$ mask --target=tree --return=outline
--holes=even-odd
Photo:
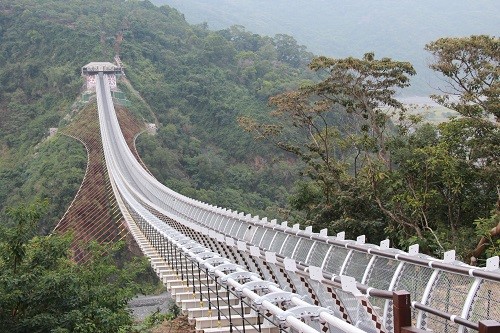
[[[295,39],[291,36],[283,34],[278,34],[274,37],[274,41],[276,48],[278,56],[278,60],[289,64],[295,67],[300,67],[298,66],[305,65],[311,58],[312,54],[306,51],[305,46],[299,45]]]
[[[470,254],[472,263],[484,252],[487,243],[494,244],[494,239],[500,237],[500,224],[498,217],[500,210],[499,180],[500,166],[500,38],[481,35],[458,38],[442,38],[426,45],[426,49],[432,53],[435,59],[430,67],[445,76],[446,86],[440,89],[445,94],[432,96],[437,102],[458,112],[461,116],[443,125],[441,129],[444,136],[453,144],[448,146],[449,150],[468,164],[469,169],[479,174],[478,180],[481,185],[477,189],[477,194],[487,193],[485,200],[492,212],[491,219],[479,214],[476,223],[482,237],[476,247]]]
[[[300,186],[298,196],[309,196],[313,201],[308,204],[296,198],[297,208],[308,207],[311,223],[317,227],[327,226],[331,221],[338,219],[376,219],[381,217],[380,211],[373,206],[374,201],[367,197],[367,192],[358,181],[359,169],[374,170],[373,165],[380,163],[388,169],[391,165],[387,147],[388,129],[391,125],[390,117],[395,113],[404,111],[400,102],[394,98],[395,88],[403,88],[409,85],[409,76],[416,74],[410,63],[394,61],[388,58],[376,59],[373,53],[368,53],[361,59],[352,58],[336,59],[321,57],[313,59],[309,67],[318,73],[323,80],[318,83],[305,86],[298,90],[284,93],[270,98],[269,103],[276,108],[271,114],[279,120],[271,124],[260,124],[248,117],[240,117],[239,122],[242,127],[255,133],[257,137],[271,140],[278,147],[299,157],[306,164],[303,173],[320,186],[322,194],[320,199],[310,191],[314,186]]]
[[[120,332],[129,328],[132,323],[132,319],[126,307],[127,301],[140,291],[140,285],[134,282],[143,272],[147,272],[147,263],[143,260],[132,259],[121,268],[117,266],[113,255],[118,249],[107,255],[102,255],[102,248],[96,245],[92,245],[94,249],[92,259],[79,266],[71,260],[71,237],[55,235],[47,236],[35,236],[36,224],[43,214],[46,203],[41,200],[29,205],[23,205],[9,210],[8,215],[14,224],[12,228],[3,227],[0,231],[0,321],[5,332]]]
[[[355,122],[361,124],[355,131],[361,131],[362,135],[360,149],[368,152],[372,151],[377,153],[379,159],[388,166],[390,162],[387,153],[386,140],[388,136],[387,128],[391,123],[390,118],[398,113],[404,113],[403,105],[394,97],[397,88],[404,88],[409,86],[409,77],[416,73],[411,64],[407,62],[394,61],[389,58],[375,59],[373,53],[366,53],[362,60],[351,57],[343,59],[332,59],[321,57],[314,59],[310,66],[314,71],[326,71],[328,74],[327,78],[312,88],[315,93],[329,104],[337,105],[343,111],[354,116]]]
[[[470,167],[456,149],[451,149],[461,139],[447,133],[444,124],[437,126],[425,123],[414,126],[407,132],[392,140],[390,146],[391,159],[393,166],[391,170],[382,169],[377,173],[373,173],[374,197],[380,199],[384,208],[396,217],[393,221],[397,222],[389,227],[387,232],[397,236],[403,246],[419,243],[423,251],[439,256],[448,248],[456,248],[459,255],[463,255],[470,245],[466,240],[472,229],[472,221],[480,214],[488,211],[489,194],[485,181],[475,169]],[[486,189],[476,194],[478,188]]]
[[[435,59],[430,68],[442,74],[445,78],[446,86],[440,89],[445,94],[432,96],[437,102],[460,113],[464,117],[471,118],[486,119],[493,115],[497,123],[500,121],[500,38],[483,35],[458,38],[442,38],[426,45],[426,50],[432,53]]]

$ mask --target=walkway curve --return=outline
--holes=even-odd
[[[417,327],[442,332],[467,332],[476,327],[479,320],[500,318],[500,273],[498,267],[498,257],[490,259],[487,268],[472,267],[455,260],[453,251],[448,252],[443,261],[420,254],[414,245],[409,253],[390,248],[386,241],[379,245],[365,244],[364,235],[355,240],[345,240],[342,233],[334,237],[326,235],[325,231],[315,235],[309,227],[302,231],[297,224],[292,227],[273,221],[209,205],[181,195],[162,185],[137,162],[124,140],[115,114],[108,83],[100,72],[97,84],[97,96],[101,133],[108,172],[117,201],[132,233],[184,309],[196,322],[198,330],[208,332],[222,332],[223,322],[232,330],[250,331],[256,325],[269,331],[289,330],[307,332],[392,332],[394,328],[391,295],[393,290],[408,289],[412,297]],[[239,307],[242,318],[235,319],[234,312]],[[253,321],[245,330],[245,316]],[[428,307],[444,313],[431,312]],[[208,329],[202,325],[217,326]],[[229,321],[223,320],[229,314]]]

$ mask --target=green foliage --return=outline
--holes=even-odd
[[[401,103],[394,98],[395,88],[408,87],[409,77],[415,73],[410,63],[383,58],[377,61],[372,53],[367,53],[361,60],[356,58],[334,59],[324,57],[314,58],[309,67],[318,73],[321,82],[305,85],[299,90],[284,93],[270,98],[270,104],[277,108],[270,114],[277,119],[269,123],[260,124],[250,117],[240,117],[240,126],[259,137],[270,140],[278,147],[300,158],[304,165],[302,174],[311,179],[315,184],[306,183],[299,186],[291,201],[293,207],[305,211],[308,223],[319,229],[326,227],[339,231],[338,226],[345,225],[345,221],[381,221],[377,224],[384,226],[383,217],[360,178],[361,173],[368,173],[374,159],[384,165],[390,164],[387,148],[391,126],[390,117],[398,111],[403,112]],[[374,243],[379,241],[381,233],[372,233]],[[339,221],[336,227],[332,227],[332,221]]]
[[[40,226],[43,232],[48,232],[64,211],[74,195],[82,179],[85,168],[85,151],[79,143],[63,138],[49,140],[49,142],[41,143],[46,137],[50,127],[58,127],[61,120],[70,109],[71,105],[81,86],[79,68],[87,62],[100,56],[99,44],[92,31],[79,29],[81,16],[74,11],[81,7],[66,3],[23,1],[12,3],[3,1],[0,5],[0,40],[0,117],[0,213],[8,206],[16,204],[20,201],[29,201],[38,196],[50,198],[50,209]],[[96,15],[100,10],[89,4],[89,15]]]
[[[175,314],[170,312],[166,313],[161,313],[157,311],[145,318],[143,325],[147,328],[151,328],[161,323],[166,320],[171,320],[175,318],[176,316]]]
[[[304,70],[292,68],[286,63],[280,62],[272,39],[248,33],[241,27],[235,27],[219,32],[208,32],[202,27],[190,27],[186,33],[191,36],[189,46],[182,43],[166,52],[158,49],[155,54],[161,54],[160,58],[149,61],[136,54],[130,58],[124,49],[123,59],[132,63],[129,77],[155,111],[161,124],[156,138],[141,136],[138,141],[138,148],[143,159],[158,179],[176,190],[204,201],[238,210],[250,211],[255,214],[261,214],[277,200],[283,206],[286,202],[286,191],[293,181],[288,170],[294,167],[266,157],[277,153],[273,149],[252,141],[250,136],[238,129],[236,121],[238,116],[246,114],[260,114],[267,108],[265,99],[271,94],[298,83],[296,77],[305,78]],[[146,47],[155,48],[163,39],[162,35],[170,31],[166,28],[156,37],[159,41]],[[269,183],[278,184],[281,180],[284,186],[270,187]]]
[[[242,26],[215,32],[207,30],[203,25],[191,27],[180,13],[169,7],[157,8],[148,2],[114,0],[105,2],[73,0],[64,2],[23,0],[15,3],[0,3],[1,38],[0,55],[0,153],[0,197],[0,209],[22,199],[30,200],[32,192],[50,198],[51,207],[42,228],[45,233],[51,229],[75,193],[83,174],[83,151],[56,138],[35,148],[42,140],[49,127],[64,126],[69,112],[76,111],[72,103],[82,84],[79,74],[81,66],[91,61],[110,61],[117,51],[125,64],[128,81],[119,84],[131,102],[131,110],[135,115],[159,126],[158,138],[139,137],[138,144],[142,156],[154,174],[163,182],[184,193],[235,209],[261,214],[276,203],[285,206],[287,194],[295,177],[291,163],[277,163],[271,155],[280,155],[276,150],[254,142],[250,135],[239,130],[236,120],[241,115],[255,115],[266,118],[267,97],[293,87],[310,78],[310,73],[301,65],[311,55],[291,37],[283,35],[278,38],[263,37],[246,31]],[[123,36],[119,44],[115,36]]]
[[[368,50],[396,59],[406,59],[413,64],[418,74],[412,78],[412,85],[400,93],[409,96],[426,96],[443,83],[427,66],[429,58],[422,46],[429,42],[443,36],[465,36],[476,33],[498,35],[498,18],[500,11],[497,0],[469,1],[442,0],[438,1],[424,0],[419,1],[359,0],[354,3],[341,0],[322,1],[318,0],[276,0],[272,1],[264,0],[241,1],[225,0],[153,0],[152,2],[159,5],[165,4],[178,9],[185,14],[188,22],[198,23],[205,22],[212,29],[224,29],[233,24],[239,24],[256,33],[271,36],[281,33],[286,33],[295,37],[300,44],[305,44],[309,50],[317,54],[341,58],[351,56],[360,57]],[[435,23],[429,25],[430,20]]]
[[[94,244],[91,259],[84,264],[76,265],[71,259],[71,237],[55,235],[47,236],[34,236],[37,224],[47,203],[39,201],[27,206],[21,206],[8,210],[8,214],[14,227],[0,229],[0,320],[3,330],[11,332],[24,332],[28,331],[45,332],[122,332],[130,328],[132,321],[130,314],[126,307],[127,301],[142,289],[137,282],[138,277],[143,277],[147,267],[147,261],[135,258],[120,268],[115,262],[113,253],[118,253],[116,248],[107,256],[102,256],[102,248]]]
[[[2,248],[5,252],[4,260],[6,265],[12,267],[13,272],[16,273],[20,264],[22,263],[26,255],[26,247],[29,240],[34,237],[36,230],[36,224],[42,215],[48,204],[48,202],[39,200],[27,206],[23,205],[13,208],[7,209],[7,216],[18,224],[8,229],[2,229],[2,235],[7,239],[7,243],[3,244]]]
[[[85,150],[81,143],[71,138],[63,136],[56,136],[45,141],[31,150],[27,156],[19,156],[21,152],[12,153],[12,156],[5,156],[6,165],[0,168],[0,207],[11,206],[24,202],[33,200],[37,197],[49,199],[49,207],[39,226],[39,231],[46,234],[51,230],[62,215],[78,190],[83,178],[87,161]],[[19,165],[14,161],[19,159],[24,162]]]
[[[448,86],[442,89],[446,95],[433,96],[437,102],[457,112],[463,116],[478,119],[487,119],[492,116],[499,122],[500,118],[500,73],[499,69],[500,63],[500,38],[483,35],[467,37],[455,38],[441,38],[426,45],[426,49],[432,53],[435,60],[429,67],[445,77]],[[458,95],[458,100],[454,98]]]
[[[384,58],[377,60],[369,53],[362,58],[331,59],[323,57],[315,58],[309,66],[322,75],[320,83],[307,85],[298,90],[274,96],[269,102],[277,108],[271,113],[278,121],[261,123],[249,117],[240,117],[240,125],[261,139],[268,139],[278,147],[299,157],[304,164],[302,173],[307,180],[297,184],[290,201],[292,207],[301,211],[308,224],[313,225],[316,230],[326,227],[331,232],[346,231],[350,237],[368,233],[370,241],[376,242],[389,235],[400,247],[418,243],[424,251],[438,256],[451,247],[464,259],[475,245],[471,235],[475,233],[474,221],[483,226],[486,217],[490,222],[490,212],[497,200],[498,170],[499,133],[497,124],[485,119],[484,113],[496,114],[490,109],[486,109],[496,97],[483,91],[478,103],[470,107],[482,108],[481,117],[469,116],[452,119],[437,126],[421,123],[421,119],[408,114],[399,101],[394,98],[395,88],[403,88],[409,85],[409,76],[415,74],[411,64]],[[495,250],[496,227],[489,225],[488,236],[482,228],[479,233],[493,244],[490,253]],[[468,52],[468,46],[460,41],[471,62],[474,56],[489,62],[480,52]],[[491,72],[484,83],[495,88],[499,80]],[[462,109],[469,107],[472,100],[460,101]],[[397,126],[392,122],[398,118]]]
[[[496,228],[500,229],[498,226],[500,222],[500,217],[498,213],[493,213],[490,217],[477,219],[474,223],[476,227],[476,233],[478,237],[483,237],[487,240],[485,245],[486,249],[485,254],[486,258],[500,255],[500,238],[497,231],[495,235],[492,235],[492,230],[495,230]]]

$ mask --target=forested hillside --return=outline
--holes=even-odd
[[[442,0],[438,1],[426,0],[402,0],[398,1],[390,0],[375,1],[369,0],[342,1],[338,0],[277,0],[273,1],[257,0],[152,0],[157,4],[166,4],[178,9],[185,14],[188,21],[194,23],[207,22],[211,29],[224,29],[233,25],[241,25],[256,33],[272,36],[283,33],[292,35],[314,53],[333,57],[362,56],[366,51],[397,59],[403,59],[411,62],[417,71],[417,76],[412,79],[412,86],[401,93],[407,96],[425,96],[431,93],[443,82],[428,69],[429,58],[424,49],[424,45],[442,36],[465,36],[475,34],[498,34],[499,28],[500,7],[497,0],[474,1],[462,0]]]
[[[98,1],[22,1],[0,1],[0,210],[23,201],[30,201],[34,196],[49,197],[51,206],[46,222],[50,229],[66,209],[82,179],[86,161],[84,148],[76,141],[60,135],[47,140],[49,128],[65,126],[79,107],[75,102],[83,84],[79,68],[91,61],[111,61],[118,51],[126,67],[127,78],[150,106],[145,105],[126,84],[121,86],[132,103],[132,112],[150,122],[158,122],[159,128],[157,137],[142,135],[139,139],[139,149],[151,169],[160,180],[177,190],[205,201],[255,213],[272,212],[272,207],[285,206],[290,188],[295,178],[294,163],[274,161],[277,150],[252,141],[252,136],[238,129],[236,118],[242,115],[260,115],[267,106],[267,98],[287,88],[296,87],[311,75],[305,66],[312,57],[288,37],[268,38],[248,33],[243,29],[231,29],[215,33],[202,26],[190,26],[180,13],[168,7],[158,8],[148,2]]]
[[[315,229],[328,228],[330,233],[346,230],[350,238],[366,232],[371,243],[389,237],[400,248],[418,241],[424,252],[438,255],[450,248],[456,248],[463,258],[469,256],[480,236],[485,236],[489,254],[497,253],[500,246],[493,227],[498,226],[499,141],[498,74],[498,38],[485,36],[431,41],[426,47],[435,75],[448,80],[460,95],[458,99],[436,98],[437,102],[456,111],[461,117],[437,126],[420,122],[395,99],[397,91],[409,89],[415,67],[404,58],[388,59],[394,54],[392,46],[354,58],[314,57],[292,37],[281,34],[271,37],[262,37],[237,26],[214,32],[203,25],[189,25],[181,13],[170,7],[158,7],[147,1],[47,1],[23,0],[15,2],[0,0],[0,210],[38,196],[49,199],[51,205],[42,228],[46,233],[62,215],[80,184],[85,168],[85,150],[78,142],[59,135],[47,139],[49,127],[65,127],[82,105],[78,99],[83,82],[79,68],[91,61],[111,61],[117,52],[125,64],[126,80],[118,84],[131,102],[131,111],[140,118],[159,125],[156,137],[144,134],[138,137],[138,151],[155,176],[173,189],[202,201],[236,210],[313,225]],[[484,247],[474,253],[484,258]]]

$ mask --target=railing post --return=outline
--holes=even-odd
[[[218,277],[216,274],[214,278],[215,283],[216,293],[216,301],[218,313],[218,325],[220,328],[221,318],[221,313],[219,299],[219,292]],[[229,317],[230,315],[230,308],[228,305],[229,313]]]
[[[229,285],[226,285],[227,291],[227,295],[228,313],[229,317],[230,333],[234,332],[233,331],[233,325],[231,313],[230,295],[231,295],[230,289]]]
[[[393,302],[394,324],[394,333],[403,333],[402,328],[407,327],[411,327],[411,306],[410,293],[406,291],[393,291]]]
[[[257,309],[256,314],[257,312],[257,318],[258,332],[259,332],[263,331],[261,329],[261,317],[260,310]]]
[[[203,292],[202,288],[201,271],[200,264],[201,263],[197,262],[198,272],[199,289],[200,299],[200,307],[203,307]],[[208,294],[210,292],[207,284],[207,290]]]
[[[239,302],[240,300],[241,313],[243,328],[243,333],[246,333],[245,324],[245,312],[243,298],[244,296],[242,295],[241,294]]]
[[[209,279],[209,275],[208,268],[205,269],[206,278],[206,282],[208,294],[208,301],[209,311],[211,314],[211,306],[212,308],[211,299],[211,295],[212,291],[210,285]],[[217,289],[217,284],[216,287]],[[220,321],[220,318],[219,319]]]
[[[183,251],[179,250],[179,258],[177,260],[179,261],[181,273],[181,280],[184,280],[184,272],[182,258],[182,252]]]
[[[479,333],[500,333],[500,322],[498,322],[494,320],[484,320],[479,322]]]
[[[192,289],[193,297],[196,293],[195,276],[194,269],[194,263],[195,262],[191,261],[191,268],[192,284]],[[201,289],[200,292],[201,294]]]

